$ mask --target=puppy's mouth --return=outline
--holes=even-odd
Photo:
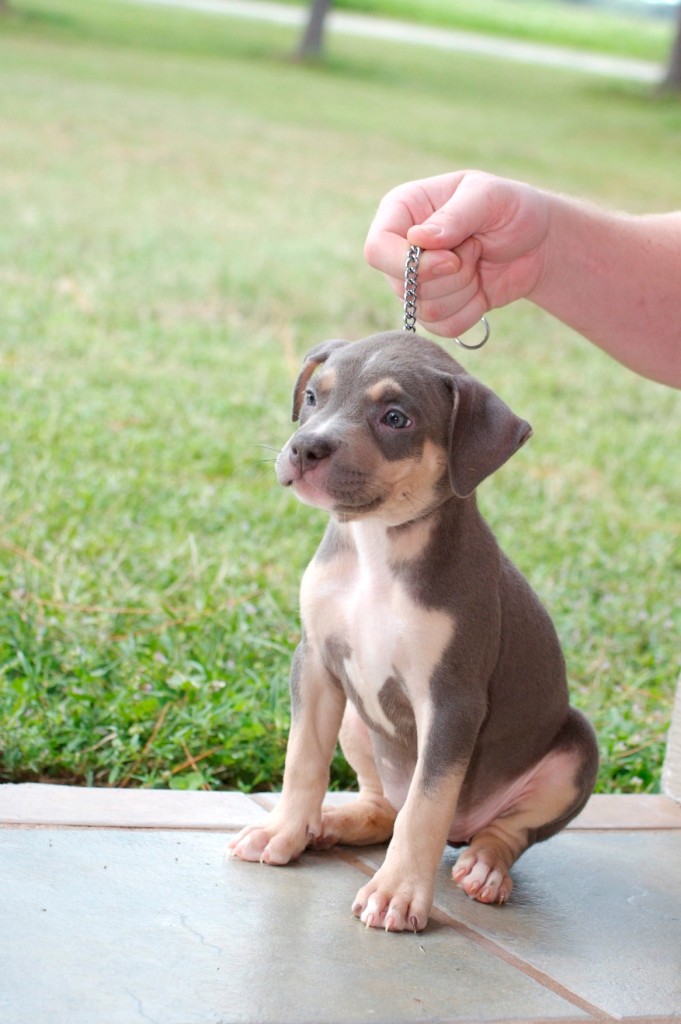
[[[333,466],[325,460],[316,466],[307,468],[302,473],[296,467],[279,464],[277,468],[277,477],[283,486],[292,488],[298,499],[305,503],[322,509],[333,514],[346,521],[371,513],[382,505],[386,497],[382,490],[376,488],[375,480],[371,486],[362,470],[349,467]]]
[[[364,489],[344,486],[340,483],[331,484],[319,478],[319,470],[309,470],[299,479],[292,482],[291,486],[299,500],[321,508],[345,519],[359,517],[375,510],[383,504],[384,495],[375,493],[367,493]]]

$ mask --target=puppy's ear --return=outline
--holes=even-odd
[[[481,482],[503,465],[531,436],[532,428],[527,422],[517,417],[497,395],[474,378],[467,375],[451,375],[447,379],[452,391],[453,403],[449,439],[449,465],[451,485],[456,495],[462,498],[469,496]]]
[[[304,394],[308,383],[312,375],[319,365],[325,362],[333,353],[351,343],[340,339],[332,339],[321,343],[308,352],[305,357],[303,366],[295,384],[293,394],[293,402],[292,419],[294,423],[298,420]]]

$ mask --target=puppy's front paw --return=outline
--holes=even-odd
[[[426,926],[433,899],[433,880],[414,877],[402,872],[389,869],[384,866],[374,876],[370,882],[359,890],[352,908],[353,913],[368,927],[381,928],[387,931],[402,931],[407,930],[418,932]]]
[[[263,826],[247,826],[227,844],[227,852],[230,856],[244,861],[257,862],[275,866],[285,865],[298,858],[312,839],[306,829],[293,829],[280,826],[275,819],[271,824],[266,821]]]

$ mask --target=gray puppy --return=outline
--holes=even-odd
[[[532,429],[436,344],[398,331],[355,342],[329,341],[310,351],[295,387],[293,418],[301,423],[277,459],[277,478],[303,501],[331,513],[327,531],[301,585],[302,638],[294,657],[291,679],[292,720],[281,801],[263,824],[247,827],[229,845],[234,857],[279,865],[295,860],[305,848],[390,842],[383,865],[357,895],[352,911],[367,925],[395,931],[424,928],[432,905],[435,875],[446,843],[468,846],[454,865],[453,880],[469,895],[485,903],[506,902],[513,886],[508,869],[526,848],[560,831],[585,805],[595,782],[598,757],[593,729],[569,704],[564,661],[552,622],[526,581],[501,551],[477,507],[474,490],[527,440]],[[339,735],[344,753],[359,777],[358,800],[343,807],[323,808],[332,754]]]

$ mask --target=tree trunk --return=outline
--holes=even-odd
[[[312,0],[310,7],[308,22],[296,55],[300,58],[317,58],[321,56],[323,49],[323,42],[325,19],[332,5],[332,0]]]
[[[681,92],[681,6],[679,6],[676,33],[669,59],[665,76],[661,84],[662,91],[670,91]]]

